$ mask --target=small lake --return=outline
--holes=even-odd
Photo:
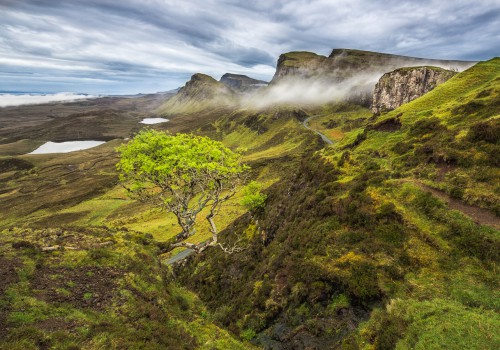
[[[39,154],[62,153],[66,153],[76,151],[83,150],[95,147],[105,143],[105,141],[68,141],[64,142],[47,142],[35,150],[28,154]]]
[[[163,118],[145,118],[139,123],[151,125],[152,124],[157,124],[167,122],[170,120]]]

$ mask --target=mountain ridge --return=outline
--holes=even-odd
[[[155,112],[161,115],[166,115],[178,113],[193,113],[198,112],[208,107],[212,107],[225,106],[230,104],[235,94],[233,90],[224,84],[216,80],[211,76],[201,73],[195,73],[176,94],[160,106]]]
[[[323,103],[344,99],[368,107],[372,105],[375,86],[382,75],[398,68],[427,65],[434,65],[441,68],[451,67],[458,71],[470,66],[475,62],[452,60],[436,60],[350,49],[333,49],[328,57],[305,51],[294,51],[281,54],[278,59],[274,76],[270,83],[239,74],[225,73],[217,82],[213,77],[200,73],[194,74],[175,96],[166,101],[156,112],[161,115],[180,113],[195,113],[207,108],[219,106],[241,105],[247,107],[254,105],[260,108],[266,105],[302,103],[305,97],[311,96],[311,104],[319,105]],[[282,101],[281,95],[298,94]],[[315,102],[314,94],[322,96]]]

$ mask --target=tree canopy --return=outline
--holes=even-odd
[[[120,155],[120,160],[117,165],[120,175],[120,179],[133,197],[152,203],[174,213],[181,228],[181,233],[177,235],[170,247],[184,246],[200,251],[209,245],[219,245],[224,249],[217,239],[218,232],[213,218],[219,213],[222,203],[234,195],[237,187],[243,180],[244,175],[249,167],[241,163],[241,153],[232,151],[220,142],[205,137],[182,133],[174,135],[159,131],[146,129],[137,134],[131,141],[117,148]],[[206,218],[210,222],[211,240],[202,246],[197,246],[183,241],[195,233],[194,227],[197,215],[206,207],[210,210]]]

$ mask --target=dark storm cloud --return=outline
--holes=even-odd
[[[132,92],[165,90],[181,85],[193,72],[203,72],[218,78],[225,72],[242,73],[262,79],[271,79],[278,54],[293,50],[308,50],[327,55],[334,47],[346,47],[424,57],[477,60],[488,59],[499,54],[500,0],[413,1],[327,0],[277,0],[273,1],[199,0],[186,1],[176,0],[0,0],[0,90],[18,90],[13,86],[37,86],[42,89],[100,92]],[[18,74],[34,73],[20,79]]]

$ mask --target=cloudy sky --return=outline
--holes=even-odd
[[[115,94],[164,91],[181,86],[194,72],[202,72],[218,78],[226,72],[239,73],[266,80],[271,79],[278,56],[286,51],[305,50],[327,55],[334,48],[352,48],[431,58],[475,60],[483,60],[500,55],[500,0],[216,0],[0,0],[0,91],[73,92]]]

